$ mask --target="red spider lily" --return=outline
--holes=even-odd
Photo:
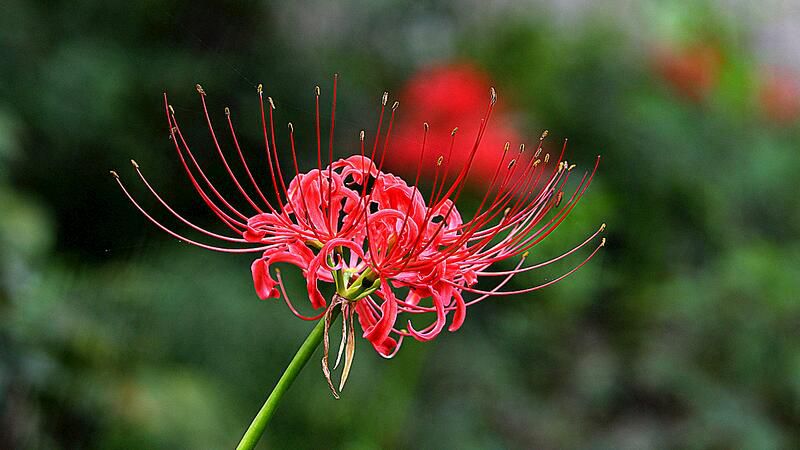
[[[800,115],[800,77],[790,71],[785,70],[774,69],[767,73],[759,89],[759,101],[765,115],[774,122],[781,124],[788,124],[796,121]]]
[[[721,52],[715,45],[699,43],[683,48],[663,48],[655,51],[654,64],[655,69],[661,77],[675,92],[689,100],[696,102],[703,100],[717,85],[723,62],[723,57]]]
[[[461,62],[434,66],[417,72],[403,87],[400,98],[404,104],[415,106],[400,116],[393,132],[395,144],[403,146],[404,152],[390,152],[386,157],[386,167],[403,175],[413,176],[415,168],[408,160],[414,161],[419,155],[421,139],[419,124],[427,121],[434,130],[452,130],[458,127],[458,133],[451,135],[447,133],[433,133],[428,136],[427,151],[422,164],[422,175],[430,180],[435,175],[436,161],[440,154],[443,158],[444,163],[456,168],[463,166],[470,156],[473,143],[472,136],[476,135],[480,126],[480,119],[486,100],[486,88],[489,84],[489,76],[471,63]],[[520,134],[513,125],[510,115],[495,105],[493,114],[495,118],[493,126],[483,131],[481,146],[477,149],[467,181],[477,189],[485,189],[502,157],[505,142],[519,142]]]
[[[328,363],[328,330],[335,311],[341,310],[343,317],[342,338],[334,369],[344,360],[338,391],[342,389],[349,373],[355,350],[353,319],[357,314],[363,335],[383,357],[392,358],[406,336],[423,342],[433,339],[445,329],[456,332],[465,320],[467,307],[490,297],[523,294],[546,287],[573,273],[595,255],[605,243],[604,237],[575,268],[544,284],[513,291],[501,290],[515,274],[534,270],[568,257],[597,238],[605,224],[573,249],[550,260],[525,266],[530,250],[563,222],[588,188],[599,162],[599,156],[592,171],[583,175],[576,189],[566,197],[563,192],[574,166],[563,160],[566,140],[557,159],[543,152],[544,132],[531,156],[526,158],[524,145],[512,152],[507,142],[488,180],[484,197],[470,220],[464,220],[456,205],[474,167],[497,99],[493,88],[483,119],[479,123],[463,165],[447,165],[440,156],[434,166],[433,183],[426,198],[418,187],[432,128],[426,122],[423,126],[414,185],[383,170],[398,104],[392,105],[385,135],[383,130],[388,94],[383,95],[375,139],[367,149],[364,130],[360,134],[360,154],[333,162],[336,89],[335,77],[326,167],[322,165],[323,145],[320,135],[319,88],[315,88],[317,168],[302,174],[298,168],[293,126],[289,123],[290,151],[295,175],[287,186],[283,180],[274,133],[274,102],[268,96],[266,109],[260,85],[258,89],[265,150],[274,201],[269,201],[254,178],[236,137],[229,109],[225,108],[227,124],[246,182],[237,178],[217,139],[205,100],[205,90],[197,87],[217,155],[250,210],[246,214],[234,207],[203,171],[181,131],[173,109],[164,98],[171,139],[188,178],[203,201],[234,236],[218,234],[191,223],[172,208],[154,190],[134,161],[135,170],[155,198],[178,220],[201,234],[238,245],[234,247],[218,247],[187,238],[167,227],[146,212],[124,186],[116,172],[111,172],[132,203],[151,221],[174,237],[199,247],[224,252],[257,252],[263,255],[251,265],[255,288],[260,299],[283,297],[292,312],[303,320],[325,319],[323,371],[334,395],[338,397]],[[314,317],[301,314],[289,298],[279,270],[269,271],[275,263],[288,263],[300,268],[306,278],[311,307],[323,310]],[[319,281],[335,284],[336,292],[329,303],[318,288]],[[417,315],[431,316],[431,324],[418,329],[407,319]],[[491,265],[511,258],[517,262],[510,270],[491,270]],[[480,279],[499,279],[492,289],[478,289],[476,285]]]

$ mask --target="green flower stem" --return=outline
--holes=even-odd
[[[262,435],[269,421],[272,417],[282,397],[292,384],[302,369],[312,356],[322,340],[325,326],[324,316],[312,330],[303,343],[287,367],[274,388],[245,433],[237,447],[237,450],[249,450],[254,448]],[[332,312],[331,323],[339,313],[338,309]]]

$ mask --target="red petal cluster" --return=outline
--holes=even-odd
[[[536,269],[566,257],[593,241],[603,229],[604,225],[576,247],[548,261],[525,266],[530,250],[552,232],[568,216],[588,187],[597,166],[582,175],[576,189],[566,196],[564,190],[574,166],[563,160],[565,144],[557,158],[543,152],[544,133],[535,148],[526,151],[524,146],[512,151],[506,143],[489,172],[484,172],[486,190],[474,214],[466,221],[455,204],[469,181],[471,171],[484,165],[478,161],[496,100],[493,88],[483,116],[476,127],[462,161],[436,161],[431,184],[424,194],[418,186],[431,134],[435,134],[427,124],[421,125],[416,175],[413,185],[383,170],[384,160],[394,150],[389,144],[398,103],[387,109],[387,93],[383,96],[376,134],[368,150],[364,131],[360,137],[360,154],[333,161],[336,87],[335,79],[326,166],[322,167],[323,144],[320,138],[319,87],[315,94],[318,168],[300,173],[297,162],[293,126],[289,123],[290,153],[294,174],[286,185],[275,138],[272,98],[265,100],[259,86],[264,145],[271,182],[270,200],[256,181],[237,140],[230,112],[226,108],[226,120],[235,152],[227,156],[217,138],[205,100],[205,91],[197,85],[215,151],[248,210],[239,208],[211,182],[186,141],[173,109],[165,102],[171,139],[189,180],[202,200],[233,235],[225,235],[201,228],[177,213],[151,186],[135,162],[134,167],[149,191],[177,220],[203,235],[237,245],[233,247],[214,246],[183,236],[154,219],[130,194],[116,173],[112,172],[127,196],[148,219],[173,236],[203,248],[226,252],[253,252],[262,254],[251,266],[256,293],[262,299],[282,297],[298,318],[316,320],[346,301],[348,314],[357,314],[364,336],[383,357],[393,356],[406,336],[421,341],[432,340],[446,328],[453,332],[463,324],[468,307],[489,297],[527,293],[557,282],[581,267],[603,246],[604,238],[574,269],[546,283],[515,291],[501,290],[515,274]],[[289,299],[279,270],[270,270],[277,262],[297,266],[305,275],[311,307],[323,312],[313,317],[302,314]],[[336,300],[327,300],[319,290],[319,283],[336,283]],[[511,270],[491,271],[491,265],[511,258],[516,262]],[[498,280],[491,289],[480,289],[475,286],[482,279]],[[409,320],[416,315],[429,316],[426,326]],[[469,109],[476,105],[466,103],[454,107]],[[391,112],[384,134],[385,112]],[[229,160],[238,160],[236,172]]]

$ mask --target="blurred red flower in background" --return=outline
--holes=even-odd
[[[470,63],[453,63],[428,68],[417,72],[403,87],[400,98],[407,107],[399,116],[392,134],[392,150],[386,153],[386,166],[392,171],[406,175],[415,175],[421,150],[423,123],[430,125],[422,167],[422,177],[433,178],[436,171],[437,163],[441,155],[443,168],[449,166],[450,173],[457,172],[467,162],[478,133],[486,100],[486,86],[491,85],[488,75]],[[485,130],[469,173],[468,180],[482,187],[489,183],[498,165],[502,161],[505,142],[511,142],[515,146],[519,146],[520,134],[513,125],[508,113],[498,101],[492,120],[493,125]],[[451,132],[457,128],[454,137]]]
[[[717,46],[707,43],[698,43],[683,47],[664,46],[654,51],[653,65],[656,72],[676,93],[692,101],[699,101],[703,99],[714,89],[717,84],[723,61],[722,53]]]
[[[772,70],[762,81],[759,92],[759,103],[765,114],[768,118],[776,122],[784,124],[796,121],[800,115],[800,77],[795,73],[785,70]]]

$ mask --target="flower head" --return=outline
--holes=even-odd
[[[382,170],[386,155],[398,150],[390,145],[398,102],[387,108],[388,94],[383,94],[376,136],[368,146],[365,131],[359,134],[359,153],[344,159],[333,161],[336,85],[335,77],[326,165],[322,163],[324,151],[320,135],[319,88],[315,88],[317,167],[307,172],[299,172],[292,124],[288,125],[293,174],[287,186],[284,181],[274,131],[274,102],[259,89],[264,146],[271,183],[270,200],[258,184],[239,145],[229,109],[224,110],[240,173],[237,177],[217,139],[201,86],[197,88],[217,155],[249,210],[239,210],[217,189],[198,162],[183,135],[173,108],[164,99],[171,140],[191,184],[219,221],[235,234],[222,234],[201,228],[183,217],[161,198],[134,161],[135,170],[154,197],[179,221],[199,233],[236,246],[216,246],[185,237],[154,218],[132,196],[115,172],[111,172],[132,203],[151,221],[171,235],[191,244],[215,251],[260,253],[251,268],[257,295],[263,299],[283,297],[292,312],[304,320],[325,319],[323,371],[335,396],[328,359],[330,322],[340,310],[343,315],[342,339],[334,370],[345,355],[339,390],[344,386],[353,358],[355,345],[354,316],[358,319],[363,335],[383,357],[393,357],[406,337],[427,342],[445,330],[456,331],[464,322],[468,307],[490,297],[527,293],[555,283],[574,272],[596,254],[606,240],[595,241],[605,224],[574,248],[547,261],[526,266],[531,250],[567,217],[587,189],[598,165],[583,175],[575,191],[565,195],[564,189],[575,166],[563,159],[566,141],[558,157],[551,157],[542,146],[547,133],[543,133],[534,149],[504,147],[486,182],[486,190],[470,220],[463,217],[456,204],[471,175],[497,99],[493,87],[463,164],[448,166],[439,156],[433,169],[433,183],[423,192],[419,184],[430,135],[435,133],[427,123],[421,124],[417,166],[413,184]],[[537,269],[568,256],[594,241],[593,250],[568,272],[544,284],[517,290],[502,290],[514,275]],[[314,316],[304,315],[291,301],[275,263],[287,263],[300,268],[306,280],[310,306],[320,312]],[[320,291],[319,282],[333,284],[336,292],[329,301]],[[514,267],[493,271],[493,264],[512,259]],[[478,281],[496,280],[492,288],[477,288]],[[429,317],[425,326],[411,320],[417,316]],[[383,133],[386,113],[389,117]]]

